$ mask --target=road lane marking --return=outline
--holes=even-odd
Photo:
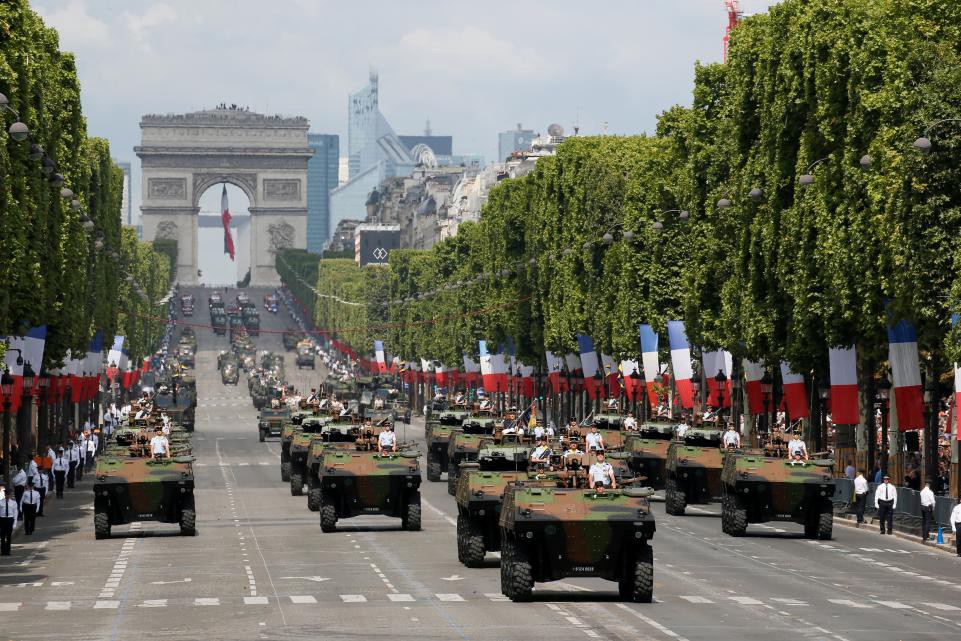
[[[252,597],[248,596],[244,598],[244,605],[265,605],[269,604],[268,598],[262,596]]]
[[[0,612],[7,612],[14,611],[18,611],[23,602],[16,602],[14,603],[0,603]]]
[[[465,600],[461,595],[457,594],[438,594],[434,595],[442,602],[464,602]]]
[[[356,603],[367,602],[365,595],[349,594],[345,595],[339,595],[342,601],[346,603]]]
[[[194,598],[194,606],[220,606],[220,598]]]
[[[828,602],[838,605],[854,608],[861,608],[866,609],[875,607],[873,605],[857,602],[852,600],[844,599],[828,599]]]
[[[696,596],[683,596],[683,595],[679,597],[691,603],[706,604],[713,604],[713,601],[704,597]]]
[[[879,601],[878,603],[892,609],[914,609],[913,606],[907,605],[903,603],[896,601]]]
[[[144,601],[137,607],[146,608],[167,607],[168,599],[149,599]]]
[[[288,598],[290,598],[291,602],[295,604],[316,604],[317,602],[316,598],[311,595],[292,595]]]
[[[390,601],[395,602],[411,602],[415,601],[412,595],[408,594],[388,594],[387,596]]]
[[[621,603],[616,603],[615,606],[629,613],[644,622],[665,634],[679,641],[688,641],[686,638],[680,635],[647,616]]]
[[[957,611],[961,610],[961,608],[952,605],[940,603],[931,603],[927,606],[943,611]]]
[[[118,609],[120,601],[116,600],[99,600],[94,603],[93,609]]]
[[[59,611],[70,610],[72,605],[71,601],[51,601],[46,603],[45,610],[55,610]]]

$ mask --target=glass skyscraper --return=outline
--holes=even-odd
[[[339,151],[339,137],[335,135],[309,133],[308,144],[314,151],[313,157],[308,161],[307,178],[307,250],[313,253],[320,253],[332,232],[330,209],[330,192],[338,187]]]

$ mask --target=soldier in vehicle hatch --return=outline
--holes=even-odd
[[[536,465],[547,466],[550,462],[550,456],[551,452],[549,447],[547,446],[544,437],[538,439],[538,446],[530,453],[530,463],[536,466]]]
[[[616,490],[616,480],[614,474],[613,467],[605,461],[604,453],[601,450],[596,455],[596,462],[591,465],[588,472],[590,487],[592,489],[598,489],[602,492],[605,487],[609,487]]]
[[[382,456],[387,454],[387,452],[396,452],[397,448],[396,443],[396,436],[391,425],[389,425],[378,435],[378,444],[379,454]]]

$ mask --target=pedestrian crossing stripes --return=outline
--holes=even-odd
[[[308,606],[326,604],[336,600],[344,604],[372,605],[391,603],[401,604],[438,602],[452,605],[480,600],[497,603],[510,601],[507,597],[498,593],[463,595],[455,593],[439,593],[423,595],[414,595],[406,593],[389,593],[381,595],[362,594],[259,596],[229,597],[204,597],[171,599],[167,598],[130,600],[123,604],[124,608],[132,607],[146,609],[176,607],[194,607],[201,608],[242,605],[247,606],[294,605]],[[895,610],[936,610],[943,614],[961,616],[961,606],[945,603],[908,603],[897,601],[866,602],[852,599],[830,599],[817,603],[808,600],[783,597],[759,598],[743,596],[658,595],[657,603],[680,602],[688,604],[717,605],[736,604],[750,606],[772,606],[783,608],[835,605],[847,609],[873,609],[880,607]],[[51,613],[60,611],[97,610],[115,611],[121,608],[121,600],[100,599],[96,600],[56,601],[0,602],[0,612],[14,612],[40,609]],[[541,596],[548,602],[553,591],[548,587]],[[586,593],[595,591],[585,588]]]

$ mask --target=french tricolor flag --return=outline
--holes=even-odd
[[[483,385],[488,392],[494,391],[497,386],[496,376],[492,364],[492,355],[487,352],[486,340],[479,340],[480,371],[482,376]]]
[[[561,391],[561,372],[563,365],[562,357],[556,355],[549,351],[546,351],[546,362],[549,379],[554,393],[558,395]]]
[[[810,414],[806,398],[807,394],[803,375],[794,373],[791,369],[790,364],[785,361],[781,361],[780,368],[785,401],[786,401],[788,413],[791,420],[808,418]]]
[[[445,387],[447,382],[447,373],[445,367],[440,361],[436,362],[434,367],[436,384],[440,387]]]
[[[683,321],[667,321],[669,343],[671,351],[673,374],[677,391],[682,407],[686,409],[693,409],[693,388],[692,384],[693,372],[691,362],[690,346],[687,339]]]
[[[529,398],[533,398],[535,394],[534,376],[534,367],[525,365],[520,363],[521,389],[523,396]]]
[[[708,403],[713,406],[719,406],[719,401],[723,402],[723,407],[730,407],[730,384],[733,362],[731,353],[723,350],[704,352],[702,356],[703,369],[709,392]],[[723,372],[728,380],[728,386],[722,396],[718,388],[718,383],[715,377],[719,372]]]
[[[764,375],[764,368],[758,363],[746,359],[742,359],[742,364],[745,376],[746,385],[745,386],[748,398],[748,408],[751,414],[758,415],[765,413],[764,399],[761,381]]]
[[[860,421],[859,402],[857,380],[856,351],[855,344],[845,348],[833,348],[829,350],[830,388],[830,406],[832,423],[842,425],[857,425]]]
[[[375,358],[379,372],[384,374],[387,370],[383,341],[374,340]]]
[[[638,371],[639,366],[637,360],[631,359],[621,360],[619,368],[622,376],[625,393],[628,398],[633,401],[636,397],[640,390],[640,386],[639,381],[635,381],[633,377],[634,373]]]
[[[903,320],[888,329],[889,347],[889,360],[891,365],[897,417],[899,430],[906,431],[924,428],[923,411],[923,403],[916,328],[912,323]]]
[[[582,335],[577,336],[582,373],[586,390],[590,399],[595,399],[597,394],[597,387],[594,380],[594,376],[598,372],[599,366],[598,358],[594,346],[592,339],[588,336]]]
[[[656,406],[657,402],[657,397],[653,385],[660,373],[660,366],[658,358],[658,336],[650,324],[642,324],[639,326],[642,357],[642,362],[649,401]]]

